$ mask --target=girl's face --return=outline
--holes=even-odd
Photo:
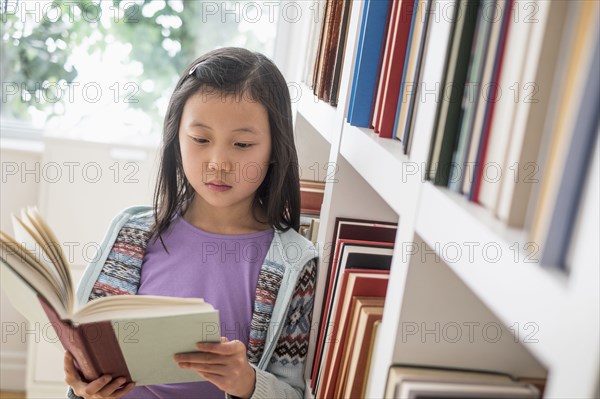
[[[271,151],[271,136],[267,110],[262,104],[244,96],[226,96],[219,93],[205,93],[199,92],[189,98],[184,106],[179,129],[179,139],[184,173],[197,194],[206,204],[216,208],[250,209],[255,193],[265,178],[268,169]]]

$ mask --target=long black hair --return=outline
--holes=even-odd
[[[192,198],[195,192],[185,176],[182,163],[179,139],[179,127],[184,106],[189,97],[200,92],[220,93],[225,96],[233,95],[251,99],[263,105],[268,113],[272,145],[269,169],[253,200],[253,212],[260,206],[264,209],[268,224],[282,231],[292,228],[298,232],[300,217],[300,198],[298,161],[294,140],[290,97],[286,81],[274,63],[262,54],[241,48],[227,47],[211,51],[194,60],[182,74],[172,94],[164,121],[161,157],[153,202],[155,223],[149,235],[159,237],[167,229],[174,214],[181,206]]]

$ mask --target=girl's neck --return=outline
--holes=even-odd
[[[182,211],[182,216],[186,221],[194,226],[211,233],[222,234],[247,234],[266,230],[271,227],[266,223],[262,223],[256,220],[250,208],[245,210],[239,207],[235,209],[223,208],[215,208],[208,205],[201,199],[195,196]],[[256,211],[256,216],[262,220],[267,220],[264,213],[261,209]]]

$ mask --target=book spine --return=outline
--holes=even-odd
[[[380,129],[379,136],[385,138],[392,138],[398,99],[400,92],[401,81],[404,71],[404,63],[408,45],[408,39],[413,18],[416,8],[414,5],[414,0],[403,0],[400,7],[396,29],[394,33],[391,54],[389,71],[383,95],[382,108],[380,118]]]
[[[101,321],[103,322],[87,323],[79,326],[87,346],[88,352],[94,360],[102,374],[108,374],[114,377],[126,377],[126,384],[133,381],[130,374],[111,321]],[[127,338],[131,340],[135,338]]]
[[[364,7],[363,21],[361,27],[361,37],[359,43],[359,50],[356,60],[355,72],[353,80],[353,87],[348,119],[349,123],[356,126],[369,128],[372,111],[376,92],[377,82],[381,61],[381,55],[385,37],[386,20],[388,11],[390,9],[388,0],[382,1],[366,1]]]
[[[75,359],[77,367],[88,382],[96,379],[102,375],[97,363],[88,349],[81,329],[73,325],[68,321],[63,321],[52,307],[44,298],[38,295],[41,305],[63,346],[65,350],[69,351]]]
[[[106,374],[116,377],[126,377],[128,383],[132,381],[115,333],[110,321],[97,322],[75,325],[69,321],[62,320],[44,298],[38,295],[39,300],[44,310],[64,348],[72,354],[76,361],[76,366],[87,381],[92,381]]]

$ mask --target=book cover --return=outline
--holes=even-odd
[[[449,55],[442,99],[439,104],[440,112],[434,137],[434,151],[430,161],[430,175],[435,185],[448,186],[452,157],[456,143],[456,137],[460,121],[463,95],[477,17],[477,11],[479,7],[479,1],[472,1],[460,0],[455,16],[456,20]]]
[[[404,366],[391,366],[388,375],[385,397],[422,398],[539,398],[539,391],[532,385],[515,381],[509,376],[501,374],[464,370],[421,368]]]
[[[323,299],[323,305],[321,313],[321,321],[317,339],[317,346],[313,368],[316,377],[320,364],[321,356],[325,342],[325,337],[329,335],[327,331],[330,327],[331,323],[335,316],[335,306],[341,294],[340,281],[345,270],[354,269],[359,269],[363,270],[367,269],[379,272],[387,272],[390,268],[393,243],[375,242],[360,240],[356,240],[340,239],[336,248],[333,264],[327,279],[326,288]],[[316,383],[317,378],[313,378]]]
[[[300,183],[300,203],[301,213],[305,215],[319,216],[323,202],[325,183],[323,182],[316,182],[301,180]]]
[[[329,97],[335,64],[341,29],[343,12],[345,5],[348,0],[331,0],[326,17],[327,18],[327,35],[324,44],[324,51],[322,60],[320,82],[318,89],[318,97],[326,102],[331,101]]]
[[[344,218],[336,218],[334,230],[331,241],[326,249],[331,252],[333,248],[333,253],[325,254],[325,261],[327,264],[327,269],[325,287],[329,287],[332,283],[331,270],[334,264],[335,253],[338,240],[342,239],[367,241],[371,242],[394,243],[398,224],[379,221],[371,221],[358,219]],[[329,295],[330,288],[325,294],[324,303],[318,316],[315,314],[313,317],[321,322],[316,341],[316,347],[315,358],[312,366],[311,379],[311,388],[314,389],[317,382],[318,371],[320,367],[326,323],[328,312],[327,296]]]
[[[53,327],[64,349],[72,353],[84,377],[88,380],[92,380],[103,374],[119,374],[127,377],[127,382],[135,381],[138,386],[154,384],[201,381],[202,377],[193,371],[180,369],[172,357],[176,353],[196,351],[195,342],[220,342],[219,312],[199,298],[177,298],[154,296],[121,295],[102,297],[81,305],[76,300],[69,266],[58,240],[52,231],[45,223],[35,208],[30,208],[21,212],[21,217],[13,216],[13,224],[16,240],[0,230],[0,256],[3,275],[2,283],[9,299],[24,316],[34,322],[40,322],[39,315],[44,314]],[[20,287],[13,290],[10,286]]]
[[[408,154],[410,145],[417,104],[421,100],[419,99],[421,80],[421,69],[429,22],[431,15],[430,10],[431,4],[431,0],[427,0],[419,5],[416,17],[416,23],[411,44],[408,62],[408,68],[405,81],[401,90],[401,100],[406,103],[406,115],[399,119],[398,126],[394,127],[396,137],[402,140],[404,154]],[[413,85],[410,88],[405,85]]]
[[[379,121],[381,112],[383,95],[385,83],[387,81],[389,72],[389,60],[391,56],[391,49],[393,38],[393,34],[397,27],[399,19],[400,0],[391,1],[391,7],[386,30],[384,34],[385,40],[385,44],[383,48],[382,60],[377,83],[373,111],[371,118],[371,125],[373,128],[375,133],[380,133],[380,126]]]
[[[390,7],[389,0],[378,1],[372,0],[366,0],[364,6],[353,79],[348,114],[348,122],[354,126],[369,128],[371,116],[374,104],[374,99],[378,73],[381,67],[381,55],[384,42],[385,25]]]
[[[347,29],[350,17],[350,12],[353,0],[345,0],[340,23],[340,30],[338,38],[338,44],[336,50],[336,55],[328,94],[329,102],[332,106],[337,106],[339,86],[344,57],[347,34]]]
[[[354,303],[351,307],[351,315],[348,338],[344,345],[344,349],[341,358],[341,365],[337,385],[336,383],[335,397],[342,398],[352,397],[346,393],[346,386],[354,381],[356,370],[350,377],[350,368],[356,369],[356,362],[361,354],[365,359],[368,354],[366,352],[360,353],[367,348],[361,348],[361,344],[364,340],[367,330],[367,320],[371,317],[371,327],[375,319],[381,319],[383,313],[383,309],[385,298],[369,297],[356,297],[352,299]]]
[[[316,59],[314,64],[313,81],[313,94],[319,98],[320,89],[323,81],[323,72],[326,50],[327,45],[332,26],[332,15],[335,4],[333,2],[327,1],[325,4],[323,20],[320,33],[318,47],[316,55]]]
[[[562,38],[566,39],[565,31],[570,8],[564,2],[539,2],[539,23],[532,24],[526,52],[529,60],[523,71],[522,82],[534,82],[520,99],[513,121],[510,140],[504,162],[509,169],[504,171],[509,175],[502,181],[496,214],[511,227],[525,227],[528,204],[542,175],[538,158],[543,152],[544,137],[549,137],[546,126],[552,126],[553,122],[546,122],[547,118],[553,118],[555,113],[560,112],[561,108],[556,103],[554,110],[551,102],[561,100],[562,96],[550,94],[562,85],[559,80],[555,81],[555,74],[560,73],[559,50],[564,47],[560,44]],[[475,178],[471,196],[475,200],[479,178]],[[570,59],[565,57],[565,63]]]
[[[418,35],[417,30],[421,28],[416,26],[421,24],[417,22],[423,17],[421,10],[422,10],[423,6],[419,7],[419,2],[417,2],[414,7],[415,7],[410,24],[407,41],[407,46],[404,59],[404,66],[402,70],[400,82],[399,96],[397,101],[394,125],[392,132],[392,138],[399,139],[403,136],[397,134],[398,126],[402,111],[406,112],[404,106],[405,102],[404,100],[405,96],[404,91],[406,88],[406,80],[409,75],[408,71],[410,67],[409,61],[410,57],[410,53],[414,51],[417,45],[413,42]],[[409,85],[412,85],[413,81],[409,81]]]
[[[309,34],[306,58],[303,74],[303,81],[310,89],[314,89],[314,81],[315,65],[318,61],[319,51],[319,46],[324,24],[326,2],[315,4],[317,16],[312,22],[309,29]]]
[[[506,145],[504,152],[501,156],[501,162],[504,167],[511,167],[506,162],[506,154],[510,145],[513,128],[514,118],[519,102],[515,100],[515,93],[511,92],[511,88],[516,89],[515,82],[523,82],[522,78],[527,59],[526,55],[528,40],[524,39],[529,37],[532,24],[509,18],[506,29],[503,33],[505,50],[503,52],[502,60],[498,60],[498,85],[503,92],[499,95],[495,104],[494,116],[491,122],[490,135],[505,135]],[[463,161],[464,171],[462,178],[462,186],[460,191],[468,197],[473,183],[474,175],[474,167],[477,160],[477,153],[482,131],[472,132],[469,146],[465,160]],[[509,177],[508,169],[503,169],[501,180]],[[498,201],[501,201],[501,187]],[[511,7],[515,7],[516,3],[512,2]]]
[[[392,43],[390,49],[388,72],[385,76],[385,80],[382,87],[383,91],[381,101],[381,109],[377,123],[379,127],[379,136],[385,138],[392,138],[397,105],[404,68],[404,64],[408,43],[408,39],[413,15],[416,11],[414,4],[414,0],[402,0],[397,13],[397,19],[392,36]]]
[[[328,343],[323,361],[323,366],[320,372],[319,380],[316,393],[316,398],[326,398],[335,397],[333,395],[338,376],[340,361],[340,355],[339,354],[342,349],[342,344],[347,340],[350,307],[352,297],[360,296],[379,297],[385,297],[386,293],[389,274],[375,273],[352,273],[348,271],[345,275],[343,284],[344,288],[340,293],[341,295],[336,307],[335,314],[335,319],[331,326],[330,334],[328,331]]]
[[[597,14],[600,8],[596,2],[582,3],[576,22],[572,44],[565,48],[569,62],[564,79],[564,85],[559,92],[561,105],[551,128],[550,142],[543,171],[541,188],[535,208],[535,217],[530,236],[531,241],[538,244],[541,250],[540,260],[544,264],[563,267],[567,252],[570,233],[572,229],[580,194],[597,134],[598,118],[597,114],[598,98],[598,80],[596,76],[598,68],[598,25],[591,16]],[[590,113],[592,109],[596,110],[595,115]]]
[[[473,127],[476,111],[481,102],[481,87],[483,83],[482,79],[485,55],[487,51],[492,23],[492,19],[483,15],[487,4],[493,4],[493,2],[485,1],[478,11],[478,17],[476,25],[476,31],[472,47],[467,78],[463,95],[462,106],[460,123],[458,133],[458,143],[453,158],[451,166],[450,178],[448,187],[452,191],[460,192],[459,188],[467,171],[466,167],[467,147],[470,143],[478,140],[479,134],[473,132]]]
[[[372,360],[378,332],[381,325],[381,319],[379,319],[374,321],[370,332],[367,332],[364,339],[365,343],[362,345],[368,345],[366,348],[367,357],[364,364],[364,368],[360,370],[362,355],[359,359],[357,365],[357,375],[351,386],[350,390],[352,397],[365,397],[367,385],[369,380],[369,374],[372,364]],[[370,324],[370,321],[366,322]]]
[[[494,212],[498,200],[502,174],[506,173],[505,154],[510,135],[505,132],[491,130],[497,103],[496,99],[500,96],[498,83],[504,55],[505,35],[501,33],[506,30],[508,22],[512,15],[510,8],[512,4],[510,0],[502,3],[503,18],[493,24],[491,33],[489,50],[485,65],[482,83],[490,86],[486,95],[482,94],[481,100],[483,107],[478,107],[475,118],[474,129],[482,131],[481,136],[490,140],[483,161],[484,168],[493,168],[494,172],[488,173],[486,178],[481,180],[477,202]]]

